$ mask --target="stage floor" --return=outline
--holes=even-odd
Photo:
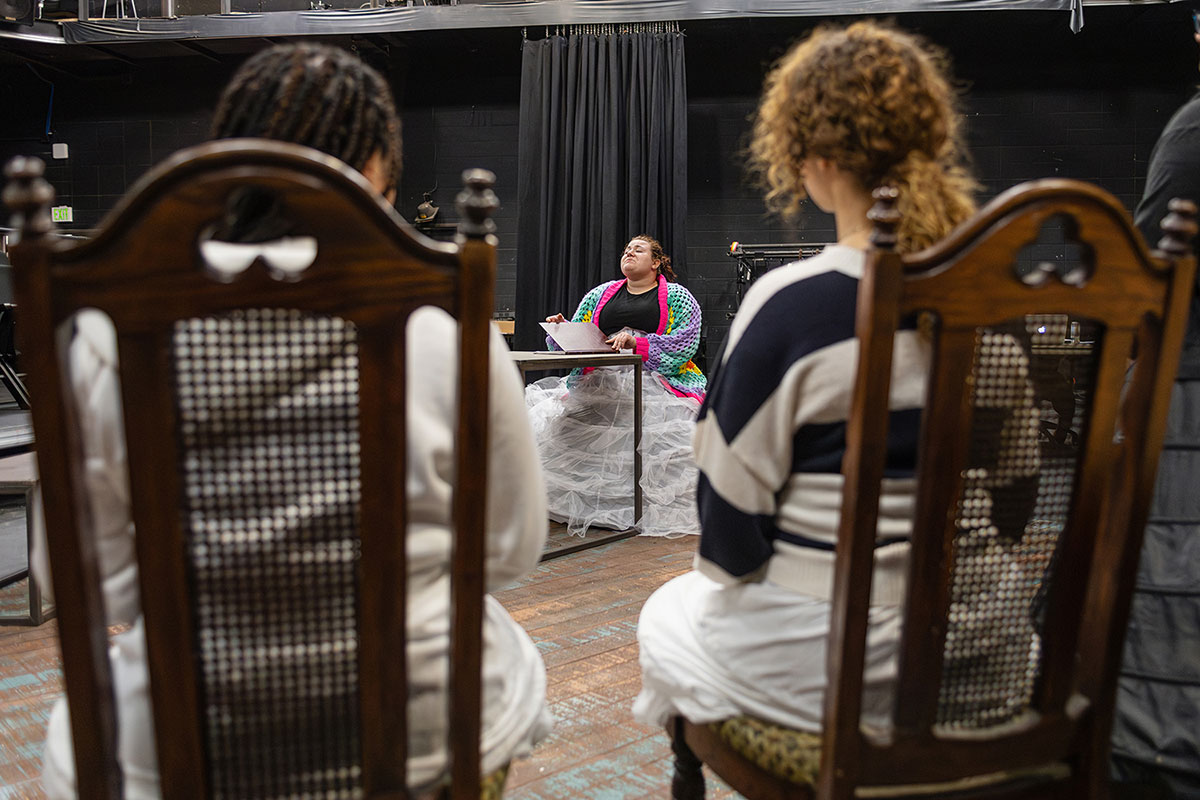
[[[641,685],[635,633],[638,614],[645,599],[659,585],[689,569],[697,541],[694,536],[671,540],[637,537],[545,561],[521,581],[496,594],[515,619],[528,630],[546,661],[550,707],[558,720],[552,735],[527,759],[515,763],[504,795],[511,800],[585,798],[604,800],[669,796],[671,758],[666,733],[634,722],[629,709]],[[38,779],[46,717],[61,692],[55,621],[36,628],[0,627],[0,800],[33,800],[43,798]],[[26,596],[24,580],[0,591],[0,613],[19,613]],[[552,526],[550,549],[578,542],[560,526]],[[710,776],[709,798],[738,797]]]

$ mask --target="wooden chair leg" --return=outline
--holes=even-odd
[[[705,793],[705,782],[701,762],[687,745],[682,717],[673,717],[668,724],[672,742],[672,748],[674,755],[674,772],[671,789],[671,797],[675,800],[703,800]]]

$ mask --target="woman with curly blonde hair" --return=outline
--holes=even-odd
[[[908,252],[929,246],[972,213],[972,180],[961,163],[960,120],[942,58],[910,35],[867,20],[843,28],[821,27],[793,48],[768,76],[754,128],[752,163],[766,185],[768,205],[793,217],[806,197],[835,217],[837,242],[815,257],[772,270],[755,283],[742,303],[697,422],[694,448],[700,474],[696,492],[702,533],[694,570],[663,585],[645,604],[638,628],[644,688],[633,706],[637,719],[655,725],[680,715],[700,724],[745,714],[799,730],[820,731],[835,545],[842,494],[841,464],[858,347],[854,329],[857,292],[869,244],[871,191],[884,183],[899,188],[903,218],[899,231],[900,247]],[[887,474],[882,488],[864,683],[863,722],[886,726],[894,681],[915,489],[916,446],[929,343],[913,329],[897,334],[890,405]]]
[[[843,30],[821,28],[790,51],[768,77],[755,123],[751,149],[752,167],[765,180],[768,206],[788,217],[795,217],[806,196],[825,212],[839,213],[819,194],[830,167],[854,194],[847,218],[838,217],[838,240],[867,231],[866,211],[871,205],[870,191],[883,184],[898,188],[901,217],[898,248],[905,253],[921,249],[944,237],[954,225],[968,217],[976,208],[971,196],[977,185],[963,165],[964,157],[956,95],[948,79],[945,56],[908,34],[870,22],[859,22]]]

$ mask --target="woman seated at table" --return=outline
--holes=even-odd
[[[643,385],[642,471],[643,515],[639,528],[646,535],[676,535],[700,532],[695,507],[696,474],[691,446],[695,417],[706,390],[706,378],[693,361],[700,339],[701,313],[695,298],[676,281],[669,258],[656,240],[642,234],[630,240],[619,264],[625,278],[601,284],[585,294],[571,321],[597,324],[614,350],[631,350],[641,356],[647,375]],[[608,367],[574,372],[566,378],[545,378],[526,387],[526,396],[546,480],[551,518],[565,522],[572,533],[584,534],[592,525],[621,531],[634,525],[629,483],[633,468],[633,371],[628,367]],[[547,317],[547,322],[566,321],[561,313]],[[550,349],[558,347],[548,338]]]
[[[633,707],[637,720],[660,725],[676,714],[699,724],[746,714],[796,729],[816,731],[821,727],[834,546],[839,519],[845,429],[857,359],[854,310],[870,232],[871,189],[886,184],[899,188],[899,250],[910,252],[930,245],[971,214],[973,181],[964,169],[954,93],[938,59],[912,36],[868,21],[844,29],[821,27],[787,54],[768,77],[757,117],[751,153],[767,184],[769,204],[793,215],[806,197],[835,217],[837,242],[815,257],[770,271],[750,288],[728,335],[726,353],[698,420],[694,447],[701,474],[697,491],[702,531],[694,570],[663,585],[645,604],[637,629],[644,686]],[[883,724],[894,679],[915,489],[915,452],[929,353],[928,338],[908,329],[897,336],[891,392],[888,472],[882,491],[864,680],[863,722]]]

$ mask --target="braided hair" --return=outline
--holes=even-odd
[[[659,261],[658,272],[664,276],[669,282],[677,282],[677,277],[671,266],[671,259],[665,252],[661,244],[655,239],[645,234],[640,234],[631,238],[644,241],[650,246],[652,260]]]
[[[374,154],[380,153],[393,190],[398,183],[401,161],[400,123],[387,82],[380,74],[351,53],[328,45],[302,43],[273,46],[253,56],[237,71],[221,95],[213,121],[211,139],[246,137],[268,138],[309,146],[338,158],[361,172]]]

